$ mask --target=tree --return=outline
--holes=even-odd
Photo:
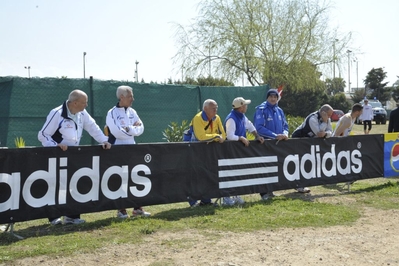
[[[328,95],[334,95],[340,92],[344,92],[345,84],[345,82],[343,78],[335,78],[331,79],[327,78],[325,82],[326,84],[326,90]]]
[[[391,95],[389,91],[385,91],[384,88],[388,83],[389,82],[383,82],[386,77],[387,77],[387,73],[381,68],[376,68],[378,69],[373,68],[373,69],[369,71],[364,82],[365,85],[368,90],[367,92],[366,90],[368,98],[373,98],[375,97],[382,102],[384,102],[388,100],[390,100]]]
[[[284,111],[288,115],[304,117],[317,110],[324,104],[328,102],[328,98],[325,92],[324,86],[318,89],[310,89],[306,88],[300,90],[287,85],[283,90],[283,93],[281,99],[278,104]]]
[[[234,86],[234,83],[226,80],[223,78],[215,78],[211,76],[207,76],[209,77],[199,77],[196,79],[195,79],[188,77],[183,81],[177,80],[179,81],[172,82],[175,84],[186,84],[190,85],[209,86]],[[172,84],[172,83],[171,79],[169,82],[168,80],[168,84]]]
[[[351,110],[351,104],[346,98],[346,96],[344,92],[341,92],[329,97],[328,104],[330,104],[334,109],[338,109],[343,111],[345,114],[350,108]]]
[[[351,98],[354,103],[358,103],[366,97],[366,92],[364,88],[360,88],[356,90],[355,90],[353,94],[352,93]]]
[[[277,87],[284,84],[297,88],[318,88],[320,75],[315,75],[317,68],[326,64],[331,65],[335,56],[339,54],[344,45],[337,45],[334,57],[331,52],[332,40],[336,39],[336,31],[329,32],[327,12],[330,7],[320,3],[316,0],[205,0],[200,3],[200,14],[188,28],[178,25],[176,33],[179,50],[174,58],[180,69],[184,69],[189,75],[194,76],[205,74],[224,77],[228,80],[238,80],[244,74],[249,83],[253,85],[267,84],[273,87]],[[342,44],[346,43],[348,39],[340,38]]]

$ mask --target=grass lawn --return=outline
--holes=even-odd
[[[399,178],[375,178],[355,182],[352,186],[351,191],[347,191],[345,184],[337,184],[312,187],[312,193],[308,194],[297,193],[292,190],[276,191],[277,197],[261,202],[259,194],[244,195],[245,204],[241,206],[225,207],[202,207],[190,208],[187,203],[181,203],[151,206],[145,208],[152,213],[152,217],[121,220],[116,217],[116,210],[95,213],[83,214],[82,218],[86,220],[86,224],[50,226],[47,219],[42,219],[18,223],[15,226],[15,233],[23,237],[23,240],[19,240],[7,233],[0,233],[0,264],[14,261],[15,259],[43,255],[52,257],[61,256],[68,256],[78,253],[89,253],[108,244],[138,244],[142,241],[144,236],[163,231],[183,233],[187,230],[196,230],[203,234],[207,234],[211,231],[220,232],[255,232],[259,230],[273,230],[277,228],[318,227],[325,227],[337,225],[351,225],[362,216],[362,208],[369,207],[383,209],[399,209]]]
[[[384,125],[382,124],[378,124],[378,125],[373,122],[372,124],[372,128],[370,132],[370,134],[383,134],[388,132],[388,125],[389,121],[386,121],[388,122]],[[363,125],[359,125],[355,124],[353,127],[351,134],[354,135],[359,135],[364,134],[363,127]]]
[[[219,232],[255,232],[259,230],[273,230],[277,228],[316,227],[325,227],[337,225],[350,225],[360,218],[364,208],[393,209],[399,209],[399,178],[376,178],[354,182],[349,193],[344,184],[337,184],[312,187],[312,193],[308,194],[295,193],[294,190],[276,191],[277,197],[266,201],[261,201],[259,194],[243,195],[246,202],[243,206],[225,207],[204,207],[190,208],[187,203],[181,203],[151,206],[145,208],[152,213],[152,217],[121,220],[116,217],[116,210],[81,215],[87,222],[81,225],[51,226],[46,219],[34,220],[15,224],[15,233],[23,237],[21,241],[7,233],[0,233],[0,263],[8,264],[16,259],[44,255],[53,257],[60,256],[68,256],[78,253],[89,253],[105,245],[124,243],[137,244],[141,242],[145,236],[164,231],[173,232],[177,234],[190,230],[197,230],[204,235],[213,230]],[[374,125],[370,133],[377,134],[386,133],[388,125]],[[355,125],[352,131],[354,135],[363,134],[363,125]]]

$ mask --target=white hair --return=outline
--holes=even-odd
[[[211,99],[208,99],[204,101],[203,105],[203,109],[206,109],[204,108],[210,105],[217,105],[216,101],[215,101]]]
[[[120,99],[121,95],[126,96],[129,94],[130,91],[133,95],[133,89],[129,86],[123,85],[118,87],[116,93],[117,99]]]

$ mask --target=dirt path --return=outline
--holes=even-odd
[[[60,257],[55,259],[46,257],[27,258],[15,262],[11,265],[38,265],[42,266],[63,265],[83,265],[87,266],[96,265],[213,265],[221,266],[246,265],[352,265],[399,265],[399,210],[377,210],[369,208],[363,210],[363,216],[353,226],[337,226],[326,228],[310,228],[267,230],[258,231],[251,233],[238,233],[211,231],[201,233],[195,230],[185,231],[184,233],[160,232],[145,237],[144,242],[139,245],[110,245],[102,248],[91,254],[77,254],[72,257]]]

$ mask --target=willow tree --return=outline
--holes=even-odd
[[[189,26],[176,25],[176,32],[178,51],[174,59],[179,69],[189,76],[206,75],[226,78],[228,80],[238,80],[244,77],[252,85],[268,84],[274,87],[284,84],[290,84],[294,87],[318,87],[320,79],[319,66],[332,63],[339,52],[338,48],[332,53],[332,40],[336,40],[335,31],[328,28],[328,15],[329,5],[318,1],[305,0],[205,0],[199,4],[199,14]],[[333,47],[343,47],[346,40],[341,40],[341,44]]]

